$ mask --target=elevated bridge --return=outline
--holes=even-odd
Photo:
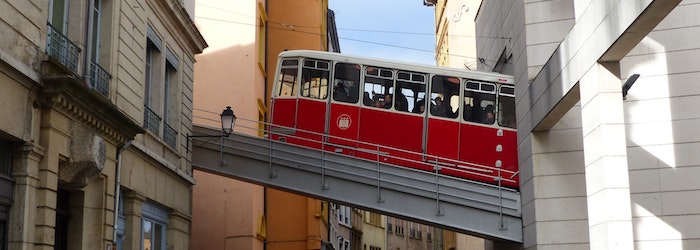
[[[188,145],[192,153],[192,167],[196,169],[256,184],[363,209],[467,234],[504,242],[522,242],[522,229],[520,193],[516,190],[452,177],[433,172],[421,171],[398,166],[290,144],[259,137],[234,133],[227,137],[215,138],[192,137]],[[220,135],[220,130],[195,126],[193,135]]]

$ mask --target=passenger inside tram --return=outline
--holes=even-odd
[[[363,94],[363,104],[366,106],[373,106],[373,101],[371,97],[370,99],[370,95],[366,90]]]
[[[483,122],[481,123],[488,124],[493,124],[495,119],[494,108],[492,105],[488,105],[484,110],[484,115]]]

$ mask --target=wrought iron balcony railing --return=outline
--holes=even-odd
[[[111,76],[107,71],[98,64],[93,61],[90,61],[89,73],[86,77],[86,81],[88,85],[92,88],[96,90],[105,97],[109,97],[109,83]]]
[[[144,109],[144,127],[150,131],[157,135],[160,135],[160,129],[161,117],[160,117],[152,110],[149,107],[145,106]]]
[[[81,50],[76,44],[71,41],[58,30],[50,24],[48,24],[47,50],[46,53],[60,63],[73,72],[74,74],[79,75],[78,72],[79,55]]]
[[[177,131],[173,128],[167,123],[164,123],[163,140],[165,143],[173,148],[176,148]]]

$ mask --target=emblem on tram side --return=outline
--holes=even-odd
[[[344,130],[348,129],[351,125],[351,118],[349,115],[345,114],[341,114],[337,119],[337,121],[336,123],[339,129]]]

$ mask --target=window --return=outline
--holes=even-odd
[[[464,96],[464,105],[463,118],[465,121],[476,122],[484,124],[494,124],[494,112],[496,88],[494,84],[490,83],[472,81],[468,81],[465,83]]]
[[[109,16],[111,5],[103,3],[108,0],[87,0],[87,11],[83,8],[69,8],[77,4],[69,4],[69,0],[49,0],[49,18],[47,42],[47,54],[65,66],[74,73],[82,76],[88,86],[104,96],[109,98],[109,82],[111,77],[104,64],[109,62],[110,52],[110,39],[112,34],[103,30],[109,30],[112,20],[102,16]],[[84,47],[80,47],[73,41],[84,41]]]
[[[338,208],[338,220],[339,224],[344,225],[348,227],[351,227],[351,208],[347,206],[341,205],[339,205]]]
[[[169,48],[163,46],[163,42],[152,28],[148,25],[147,30],[147,39],[145,61],[145,68],[144,115],[144,127],[149,131],[158,137],[162,137],[163,141],[172,148],[176,147],[178,131],[180,98],[179,100],[180,87],[178,70],[179,64],[179,60],[174,52]]]
[[[333,100],[342,102],[351,103],[357,103],[359,96],[359,90],[360,66],[355,64],[339,63],[335,65],[334,75],[333,96]],[[369,96],[365,91],[365,99],[369,98]]]
[[[457,77],[441,76],[435,76],[432,78],[431,93],[431,102],[430,111],[431,115],[439,117],[455,118],[459,113],[459,95],[460,81]]]
[[[393,226],[391,222],[390,223],[389,218],[387,218],[387,232],[389,233],[393,233]]]
[[[396,235],[403,236],[404,234],[403,220],[395,219],[395,228],[394,232]]]
[[[276,94],[278,96],[289,96],[291,97],[296,96],[296,90],[298,83],[298,60],[283,60],[280,68],[279,75],[279,88]]]
[[[302,73],[302,85],[301,94],[302,96],[317,99],[326,99],[328,94],[328,81],[330,72],[329,63],[328,61],[319,60],[313,59],[305,59],[303,64]]]
[[[89,86],[97,90],[104,95],[108,95],[108,81],[110,76],[104,75],[107,71],[102,67],[100,65],[100,38],[101,30],[102,8],[102,2],[99,0],[90,1],[89,10],[88,35],[89,40],[87,45],[88,67],[87,67],[89,71],[86,77]]]
[[[364,92],[372,95],[371,99],[372,103],[368,103],[363,102],[365,106],[388,109],[392,107],[393,103],[394,83],[393,84],[394,73],[391,69],[375,67],[368,67],[365,69]]]
[[[145,64],[146,68],[145,73],[144,120],[144,127],[148,129],[151,132],[159,136],[160,134],[160,125],[162,118],[157,112],[160,110],[160,96],[162,92],[162,85],[156,83],[160,80],[159,73],[161,69],[161,64],[159,63],[161,59],[161,51],[162,41],[153,30],[149,26],[147,30],[147,42]]]
[[[380,227],[381,225],[381,215],[377,213],[371,212],[369,212],[369,224]]]
[[[411,72],[399,71],[397,75],[396,89],[397,87],[395,102],[395,110],[420,114],[424,114],[425,104],[425,100],[426,78],[425,74]]]
[[[178,97],[179,90],[178,86],[177,69],[179,62],[170,49],[166,49],[166,61],[164,85],[164,94],[163,105],[164,109],[163,113],[164,115],[163,138],[164,142],[174,148],[176,147],[177,131],[174,127],[178,122],[179,115],[177,115],[179,111],[178,106],[179,106]]]
[[[165,250],[166,242],[167,211],[154,204],[146,202],[142,207],[142,215],[143,213],[141,232],[141,245],[143,246],[142,250]]]
[[[350,250],[350,241],[346,239],[342,238],[344,237],[339,236],[338,239],[338,245],[340,250]]]
[[[514,87],[509,86],[501,86],[500,88],[498,102],[498,124],[503,127],[516,128],[515,103]]]

